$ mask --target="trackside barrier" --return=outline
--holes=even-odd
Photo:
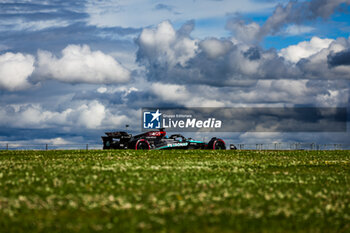
[[[7,143],[5,144],[0,144],[0,150],[97,150],[102,149],[102,145],[100,144],[32,144],[12,143]]]
[[[240,150],[350,150],[350,144],[337,144],[335,143],[331,144],[327,144],[305,143],[257,143],[255,144],[235,144],[236,148]]]
[[[350,150],[350,144],[327,144],[305,143],[255,143],[253,144],[230,144],[227,149],[233,148],[231,145],[233,145],[239,150]],[[98,150],[102,149],[102,144],[33,144],[11,143],[0,143],[0,150]]]

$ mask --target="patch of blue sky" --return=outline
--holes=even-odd
[[[325,24],[321,24],[319,28],[320,31],[325,34],[327,33],[329,36],[333,38],[338,37],[349,37],[350,33],[350,7],[349,7],[346,12],[340,12],[336,13],[331,17],[330,21]]]
[[[256,23],[260,25],[263,25],[264,23],[272,13],[274,9],[272,7],[270,11],[266,11],[253,13],[241,14],[235,14],[230,16],[233,17],[238,17],[245,21],[247,23],[255,22]]]

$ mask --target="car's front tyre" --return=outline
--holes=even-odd
[[[226,146],[223,140],[219,139],[217,140],[215,140],[213,144],[213,150],[225,150],[226,148]]]
[[[217,150],[226,150],[226,146],[224,141],[222,139],[214,138],[208,143],[208,149]]]

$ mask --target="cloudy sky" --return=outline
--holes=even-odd
[[[298,1],[250,0],[241,1],[225,0],[181,0],[177,1],[155,0],[1,0],[0,8],[0,143],[14,142],[37,143],[100,143],[100,136],[106,131],[122,129],[129,123],[131,132],[140,132],[141,107],[285,107],[349,107],[350,69],[350,0],[320,0]],[[294,142],[345,143],[350,141],[349,133],[250,133],[242,132],[221,134],[228,143]],[[185,135],[187,136],[208,137],[213,135]]]

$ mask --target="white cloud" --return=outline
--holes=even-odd
[[[297,80],[280,79],[276,80],[258,80],[256,84],[248,88],[230,87],[216,87],[205,85],[190,85],[168,84],[156,82],[145,85],[152,87],[148,90],[144,88],[140,92],[149,92],[157,96],[152,100],[158,104],[161,99],[161,103],[173,103],[182,105],[188,107],[244,107],[293,107],[301,104],[307,106],[329,107],[340,106],[346,106],[349,95],[348,96],[349,89],[345,80],[311,80],[303,79]]]
[[[21,31],[26,30],[37,31],[49,28],[61,27],[65,27],[71,24],[72,23],[66,20],[59,19],[61,20],[44,20],[32,21],[28,21],[21,19],[13,19],[9,20],[3,20],[1,24],[0,25],[0,31],[6,31],[10,29],[14,31]]]
[[[102,93],[101,94],[106,92],[107,90],[107,88],[105,87],[99,87],[97,90],[98,93]]]
[[[57,138],[45,139],[37,139],[33,140],[33,143],[44,144],[59,145],[73,143],[61,137],[55,137]]]
[[[94,101],[91,103],[82,105],[77,109],[78,117],[76,121],[78,124],[84,127],[93,129],[99,127],[106,116],[106,111],[105,106],[100,103],[96,101]]]
[[[54,145],[61,149],[62,147],[59,146],[67,145],[63,148],[70,149],[76,149],[78,145],[76,144],[85,144],[86,142],[83,137],[79,137],[75,136],[77,137],[64,137],[66,138],[58,137],[54,137],[47,139],[36,138],[23,140],[18,140],[14,141],[10,140],[2,140],[2,138],[0,138],[0,144],[8,144],[9,148],[18,148],[18,149],[27,147],[28,145],[28,149],[32,149],[36,147],[38,149],[44,149],[45,147],[46,146],[42,144],[48,144],[48,149],[54,149],[50,146]]]
[[[242,42],[247,43],[255,42],[260,40],[259,36],[258,35],[260,31],[260,27],[257,23],[253,22],[246,25],[244,21],[238,20],[232,19],[234,20],[229,20],[227,24],[227,28],[233,32],[235,39]]]
[[[33,73],[34,69],[34,62],[35,60],[33,56],[20,53],[11,53],[10,52],[0,55],[0,89],[5,89],[11,91],[19,90],[27,88],[31,85],[28,81],[28,77]]]
[[[246,144],[246,146],[255,146],[254,144],[259,143],[276,143],[283,142],[283,134],[278,132],[246,132],[239,135],[240,140]],[[249,144],[253,144],[254,145],[249,145]]]
[[[229,50],[232,43],[228,41],[222,41],[218,39],[214,38],[210,38],[205,40],[200,43],[201,47],[202,50],[206,53],[207,53],[210,58],[215,58],[223,55]]]
[[[125,68],[111,56],[103,53],[100,51],[91,51],[88,45],[79,46],[81,45],[68,45],[62,52],[62,57],[57,59],[54,55],[47,51],[38,51],[38,73],[43,79],[50,78],[69,83],[91,83],[100,84],[121,83],[129,81],[130,77],[130,72]]]
[[[292,103],[298,103],[302,102],[306,103],[310,97],[308,93],[312,89],[306,87],[308,80],[291,80],[281,79],[279,80],[259,80],[254,88],[247,90],[239,90],[236,94],[237,97],[233,97],[235,101],[239,100],[240,102],[247,103],[267,102],[268,103],[283,103],[287,102]]]
[[[189,99],[190,95],[185,86],[181,85],[170,84],[154,83],[153,83],[151,87],[152,92],[163,100],[166,101],[177,102],[181,102],[187,99]]]
[[[39,104],[31,104],[7,105],[0,109],[0,126],[19,128],[25,128],[42,129],[62,127],[68,130],[68,131],[78,129],[92,129],[113,128],[122,125],[129,120],[125,115],[118,112],[114,113],[108,109],[101,103],[95,100],[87,103],[74,103],[72,107],[68,107],[61,111],[53,111],[45,109]]]
[[[338,53],[348,50],[350,47],[350,39],[341,38],[337,38],[337,39],[331,42],[328,47],[323,49],[304,60],[302,60],[298,63],[298,67],[304,72],[304,77],[312,79],[329,79],[333,80],[336,79],[350,79],[350,65],[341,65],[333,66],[330,64],[328,59],[331,58]]]
[[[219,96],[212,96],[206,93],[198,91],[194,91],[191,86],[180,85],[172,84],[156,83],[152,83],[150,91],[153,93],[163,101],[166,102],[177,103],[177,104],[181,103],[188,107],[221,107],[225,106],[224,102],[214,99]]]
[[[299,61],[299,60],[303,58],[307,58],[313,55],[318,53],[323,49],[329,48],[330,44],[335,40],[331,39],[327,39],[327,38],[323,39],[318,37],[314,37],[309,41],[305,41],[301,42],[296,45],[292,45],[287,47],[288,48],[281,49],[279,55],[283,57],[287,60],[295,63]]]
[[[309,26],[297,25],[290,25],[285,29],[285,33],[292,36],[306,34],[311,32],[315,30],[315,28]]]
[[[160,23],[156,28],[152,29],[144,29],[140,35],[138,39],[139,47],[139,52],[146,56],[154,58],[154,62],[161,63],[166,63],[171,67],[177,64],[184,66],[187,61],[191,58],[195,56],[196,51],[198,47],[196,39],[195,41],[186,36],[182,36],[177,34],[172,25],[167,21]]]

